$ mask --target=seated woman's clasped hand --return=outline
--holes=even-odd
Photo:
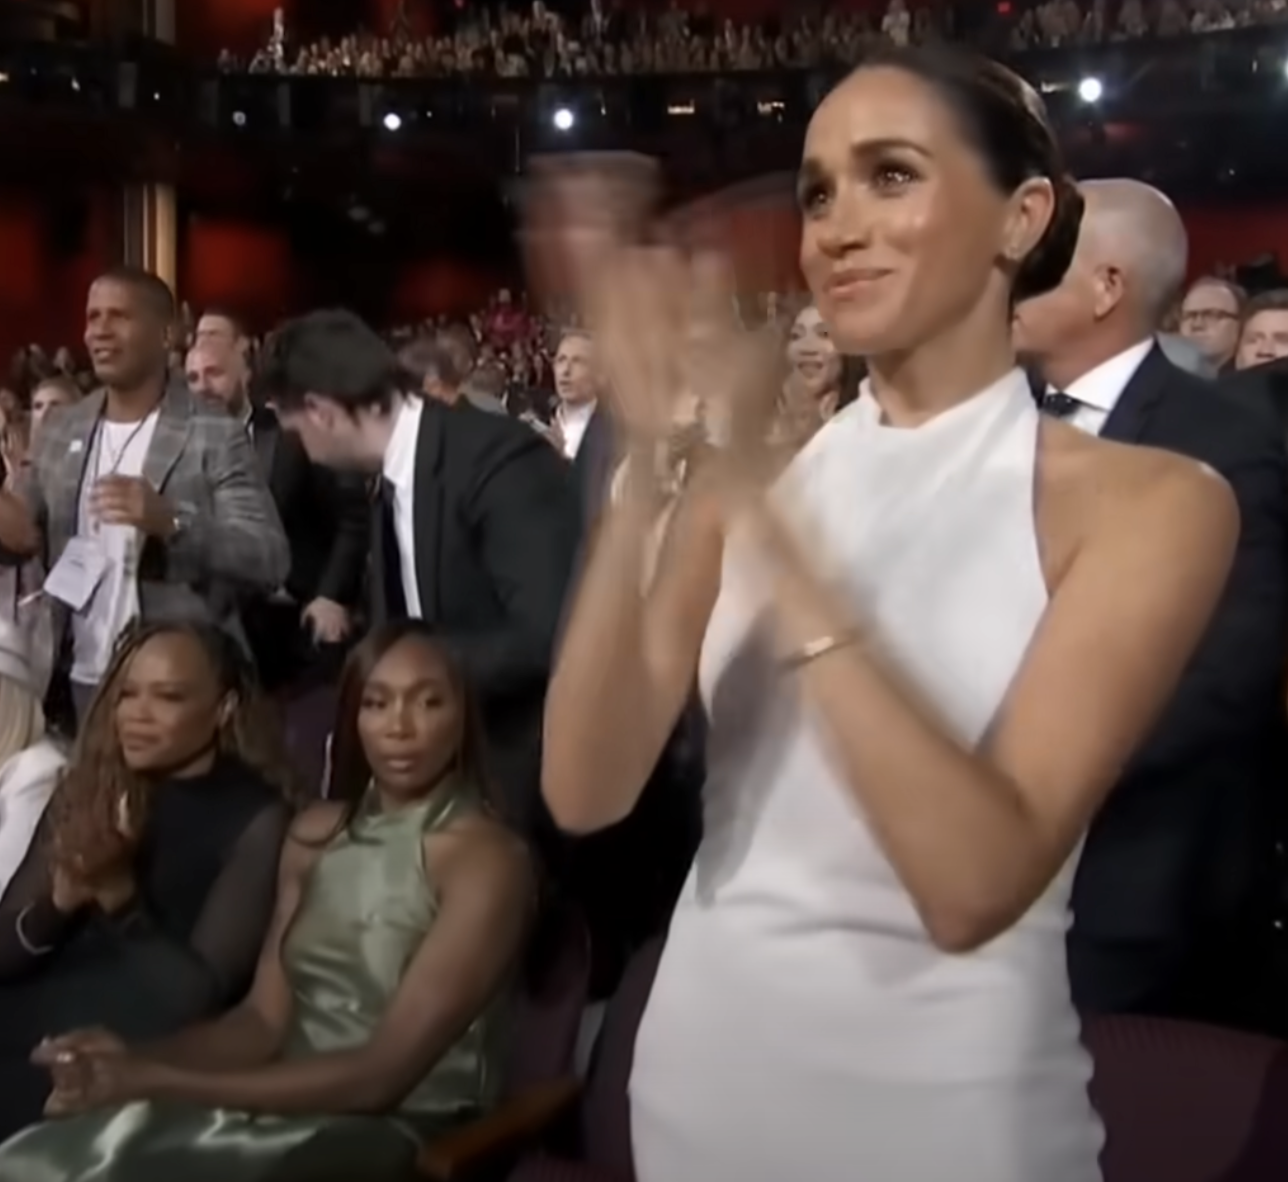
[[[124,1102],[145,1094],[159,1065],[130,1052],[123,1040],[104,1029],[88,1029],[41,1041],[33,1053],[31,1062],[49,1071],[53,1087],[44,1109],[45,1115],[51,1117],[70,1116],[96,1108]]]

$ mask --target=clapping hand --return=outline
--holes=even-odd
[[[557,273],[572,288],[582,319],[594,337],[598,361],[606,379],[605,402],[627,451],[655,457],[673,438],[682,410],[695,396],[703,405],[706,422],[718,426],[721,446],[710,453],[722,469],[721,487],[741,493],[762,487],[769,472],[767,438],[778,391],[776,345],[767,335],[742,331],[734,315],[732,269],[726,258],[713,251],[686,252],[677,240],[676,222],[651,220],[652,178],[634,160],[626,173],[611,159],[605,168],[549,161],[538,172],[527,239],[540,256],[539,273]]]
[[[12,421],[0,411],[0,460],[4,468],[4,479],[7,486],[12,487],[28,462],[28,426],[22,419]]]
[[[65,914],[71,914],[93,903],[108,915],[120,911],[135,897],[136,887],[132,866],[137,837],[126,806],[117,806],[108,826],[100,819],[87,819],[82,825],[64,830],[52,851],[50,878],[51,897],[56,909]]]
[[[115,475],[103,476],[95,482],[90,494],[90,509],[96,520],[103,524],[131,526],[149,536],[167,539],[175,530],[175,515],[163,497],[144,478]]]

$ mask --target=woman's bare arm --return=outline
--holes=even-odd
[[[1224,589],[1239,530],[1238,509],[1228,487],[1214,474],[1184,459],[1160,455],[1151,457],[1152,473],[1131,498],[1115,497],[1113,512],[1080,549],[1056,590],[985,749],[972,752],[949,736],[862,642],[839,646],[804,665],[799,674],[801,692],[814,708],[848,786],[938,947],[967,952],[1001,934],[1029,909],[1063,865],[1110,788],[1171,695]],[[784,652],[797,652],[825,637],[864,636],[863,621],[811,574],[811,558],[764,504],[752,510],[750,523],[775,580],[776,617]]]
[[[648,592],[643,590],[656,505],[644,494],[630,490],[607,514],[579,586],[547,697],[543,757],[543,794],[556,822],[567,831],[584,834],[613,824],[631,813],[692,691],[702,639],[719,587],[723,538],[716,504],[699,472],[684,493],[672,517]]]
[[[519,955],[533,912],[535,882],[527,852],[516,838],[493,822],[474,819],[425,840],[436,843],[430,859],[442,905],[438,916],[413,959],[371,1041],[356,1049],[273,1063],[248,1070],[163,1067],[146,1084],[147,1097],[273,1114],[380,1113],[392,1111],[468,1028],[507,979]],[[275,981],[258,1002],[265,1027],[274,1027],[282,1001]]]

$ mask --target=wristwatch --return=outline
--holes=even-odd
[[[178,537],[188,529],[191,524],[193,514],[189,511],[179,510],[173,513],[171,520],[172,532],[170,538],[171,541]]]

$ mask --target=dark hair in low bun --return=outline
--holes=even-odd
[[[1060,149],[1041,98],[1033,87],[1003,65],[957,46],[939,45],[882,48],[867,56],[857,69],[883,67],[907,71],[938,91],[981,157],[992,180],[1003,193],[1011,194],[1026,181],[1047,177],[1054,185],[1055,203],[1051,221],[1039,242],[1018,266],[1011,295],[1015,303],[1043,294],[1059,285],[1073,258],[1085,203],[1073,180],[1067,175]]]
[[[1012,300],[1017,303],[1043,294],[1059,286],[1071,262],[1077,245],[1085,204],[1083,196],[1075,182],[1067,175],[1053,179],[1055,201],[1051,219],[1042,237],[1018,267],[1012,289]]]

